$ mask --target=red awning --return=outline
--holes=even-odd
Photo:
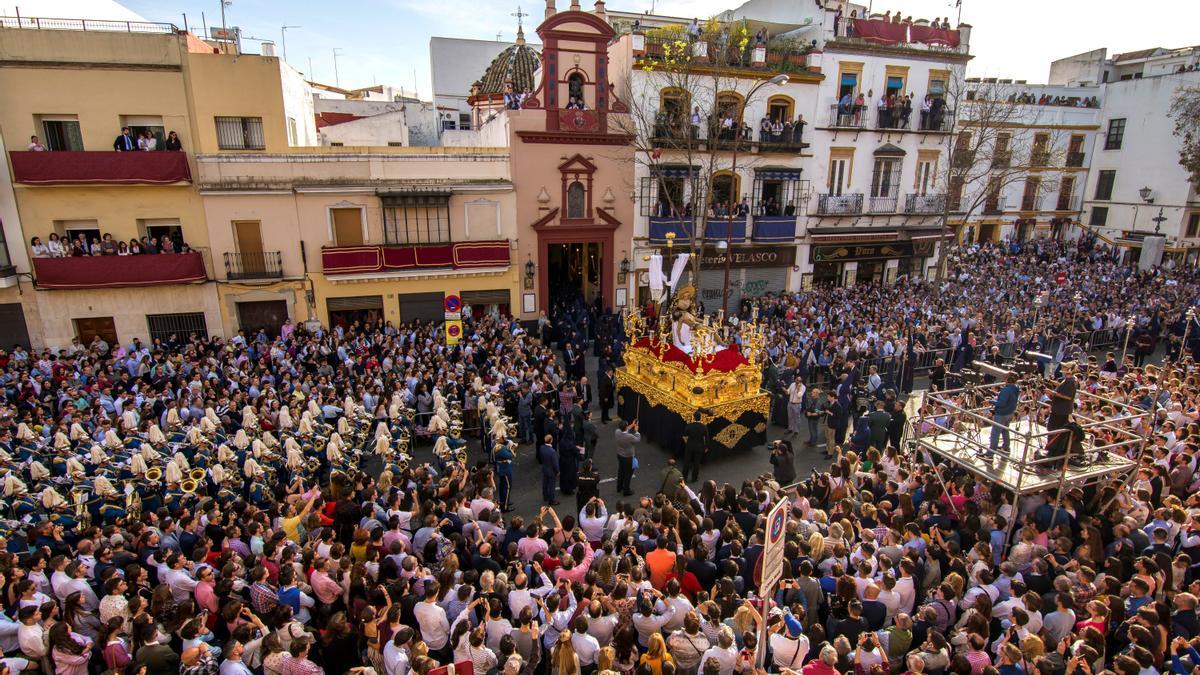
[[[107,184],[148,185],[164,185],[192,181],[186,153],[165,151],[147,152],[86,151],[76,152],[52,152],[10,151],[15,183],[33,185]]]
[[[880,20],[860,19],[853,19],[854,37],[880,44],[895,44],[907,42],[906,24]]]
[[[960,43],[959,30],[935,28],[928,26],[915,25],[910,26],[910,35],[913,42],[928,44],[941,45],[953,48],[957,48]]]
[[[424,246],[395,246],[387,245],[326,248],[322,250],[322,261],[324,273],[329,275],[362,274],[430,268],[445,268],[460,269],[505,266],[510,262],[509,241],[482,241]]]
[[[156,254],[127,257],[109,256],[94,257],[90,256],[62,258],[33,258],[33,265],[38,289],[76,289],[130,287],[179,284],[202,282],[208,279],[200,252],[179,254]]]

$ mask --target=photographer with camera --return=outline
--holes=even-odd
[[[781,439],[774,441],[771,445],[770,463],[772,464],[772,473],[775,480],[781,486],[786,486],[796,482],[795,456],[790,442]]]

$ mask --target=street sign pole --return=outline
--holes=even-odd
[[[767,622],[775,589],[782,575],[788,514],[790,502],[787,498],[781,498],[770,510],[767,518],[766,539],[759,560],[759,595],[762,600],[761,620],[759,627],[759,638],[755,654],[756,664],[760,668],[764,666],[767,647]]]

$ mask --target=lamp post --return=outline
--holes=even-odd
[[[737,186],[736,170],[739,144],[738,140],[744,125],[744,116],[745,108],[755,93],[764,86],[769,84],[777,86],[787,84],[789,78],[788,74],[781,73],[768,80],[760,82],[749,90],[746,96],[744,104],[738,106],[738,110],[730,172],[731,189]],[[722,306],[723,316],[729,316],[728,302],[730,293],[730,273],[732,252],[731,248],[725,252]],[[727,232],[726,241],[731,247],[734,210],[732,203],[727,214]],[[730,194],[731,200],[736,198],[737,194]]]

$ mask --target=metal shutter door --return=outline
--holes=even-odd
[[[382,296],[377,295],[373,296],[355,296],[332,298],[327,298],[327,308],[329,312],[338,311],[367,310],[374,309],[383,310],[383,305]]]
[[[765,267],[761,268],[730,268],[730,298],[728,303],[730,312],[735,312],[743,297],[758,297],[771,293],[779,293],[786,290],[788,267]],[[721,307],[721,291],[724,281],[724,269],[719,269],[701,270],[701,278],[700,294],[706,311],[713,312]]]
[[[401,321],[405,323],[415,321],[429,321],[440,322],[444,320],[444,294],[438,292],[429,293],[397,294]]]

